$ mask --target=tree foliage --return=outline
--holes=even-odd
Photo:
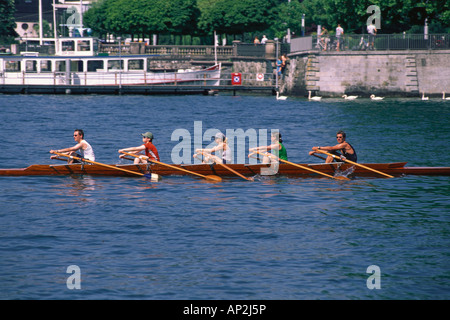
[[[215,31],[222,34],[237,35],[259,32],[281,38],[289,27],[294,34],[300,34],[302,14],[306,16],[306,31],[313,30],[318,25],[323,25],[333,31],[339,22],[344,28],[346,33],[357,33],[366,32],[367,21],[373,12],[367,10],[372,4],[380,8],[380,33],[399,33],[410,30],[417,30],[427,20],[430,26],[430,32],[450,32],[450,5],[448,0],[290,0],[206,0],[99,0],[84,15],[85,24],[91,28],[98,34],[112,33],[118,35],[131,34],[148,36],[152,34],[193,35],[210,35]]]
[[[14,0],[0,0],[0,42],[12,42],[14,38],[18,36],[14,29],[15,27],[15,22],[14,15],[15,11]]]
[[[100,0],[93,5],[84,15],[83,19],[86,26],[101,34],[108,33],[119,35],[129,34],[148,35],[156,33],[163,34],[186,34],[191,32],[196,29],[197,19],[200,13],[195,0]]]
[[[354,32],[356,33],[365,32],[367,20],[373,12],[367,9],[372,5],[378,6],[380,10],[380,33],[399,33],[410,30],[414,26],[423,26],[426,18],[428,22],[437,26],[441,30],[435,30],[432,32],[446,32],[450,31],[450,5],[448,0],[305,0],[301,3],[300,8],[307,16],[307,24],[324,25],[330,29],[335,28],[339,22],[347,32]]]
[[[239,1],[231,0],[208,1],[210,5],[202,8],[202,13],[198,26],[206,32],[211,32],[215,30],[220,33],[233,34],[241,34],[245,32],[261,31],[269,28],[275,17],[276,8],[279,1],[269,0],[241,0]]]

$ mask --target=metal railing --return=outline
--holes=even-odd
[[[0,85],[34,85],[38,84],[44,86],[74,85],[81,86],[98,86],[121,85],[125,86],[130,85],[135,85],[140,86],[151,85],[200,86],[233,86],[233,82],[234,76],[229,72],[223,72],[218,79],[210,77],[205,73],[196,78],[183,79],[183,73],[158,73],[150,79],[150,76],[155,73],[148,73],[143,71],[125,72],[116,71],[104,72],[46,72],[42,73],[21,71],[23,72],[0,72]],[[241,82],[240,86],[266,88],[275,86],[276,80],[274,73],[241,73]],[[238,84],[235,88],[239,88]]]
[[[338,38],[335,36],[316,36],[291,39],[291,52],[312,51],[310,50],[325,51],[355,51],[378,50],[435,50],[450,49],[450,34],[431,34],[427,35],[421,34],[380,34],[373,37],[367,34],[349,34]]]
[[[273,50],[268,49],[267,45],[244,43],[239,42],[232,45],[224,46],[215,46],[200,45],[196,46],[182,45],[147,45],[144,43],[131,43],[133,44],[119,46],[118,44],[102,44],[100,47],[99,52],[111,55],[118,55],[120,50],[122,54],[148,54],[158,56],[193,57],[206,57],[210,58],[216,56],[222,59],[227,59],[235,57],[247,57],[266,58],[273,59],[275,56],[275,44],[272,45]],[[284,44],[278,43],[279,56],[283,53],[289,53],[290,49],[288,44]]]

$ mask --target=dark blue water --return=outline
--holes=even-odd
[[[225,179],[222,183],[209,183],[195,177],[167,177],[157,184],[143,178],[69,177],[0,177],[0,299],[397,299],[450,299],[450,194],[449,177],[410,176],[391,179],[377,178],[358,178],[348,182],[320,178],[256,177],[255,183],[236,178]],[[140,132],[152,131],[163,162],[171,163],[171,151],[179,141],[171,141],[171,135],[177,128],[193,132],[194,121],[201,121],[203,129],[280,129],[291,161],[311,163],[321,161],[307,154],[312,146],[334,144],[336,131],[345,129],[349,142],[357,149],[360,162],[387,162],[406,161],[413,166],[448,166],[450,103],[439,100],[392,99],[375,102],[365,99],[348,102],[330,99],[317,103],[292,98],[277,102],[273,96],[21,96],[0,95],[0,168],[25,167],[31,164],[51,164],[48,151],[74,145],[72,134],[77,127],[85,130],[87,140],[93,145],[98,162],[119,163],[117,149],[141,144]],[[79,266],[81,273],[81,289],[69,289],[66,282],[72,274],[65,272],[70,265]],[[379,267],[380,289],[369,289],[367,268],[373,264]]]

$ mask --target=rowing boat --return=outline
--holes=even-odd
[[[0,169],[0,176],[53,176],[76,175],[107,176],[136,176],[127,172],[94,164],[64,164],[60,165],[31,165],[26,168],[22,168]],[[450,176],[450,167],[407,167],[405,162],[396,162],[394,163],[372,163],[364,164],[364,166],[395,176],[409,175]],[[362,167],[358,167],[345,163],[336,163],[324,164],[302,164],[300,165],[312,168],[317,171],[331,175],[342,174],[353,176],[380,177],[376,173]],[[155,173],[162,176],[179,175],[189,175],[189,174],[179,170],[158,164],[126,164],[118,165],[112,164],[111,166],[139,173]],[[218,165],[202,164],[195,164],[189,165],[180,164],[172,166],[186,169],[193,172],[204,175],[215,175],[225,177],[234,175],[230,171]],[[281,163],[277,172],[271,173],[286,176],[320,177],[320,175],[311,172],[311,171],[287,164]],[[261,174],[261,169],[271,167],[266,164],[226,164],[232,169],[245,176],[253,176]]]

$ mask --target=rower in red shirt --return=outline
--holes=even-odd
[[[133,147],[122,149],[119,150],[119,153],[124,152],[132,153],[137,155],[143,151],[145,151],[145,155],[151,160],[161,161],[160,160],[160,159],[157,148],[154,146],[152,142],[153,138],[153,134],[151,132],[147,132],[142,134],[142,136],[143,144],[137,147]],[[144,157],[137,157],[133,160],[135,164],[143,163],[147,163],[148,162],[146,158]],[[122,158],[126,156],[122,154],[118,157]]]

